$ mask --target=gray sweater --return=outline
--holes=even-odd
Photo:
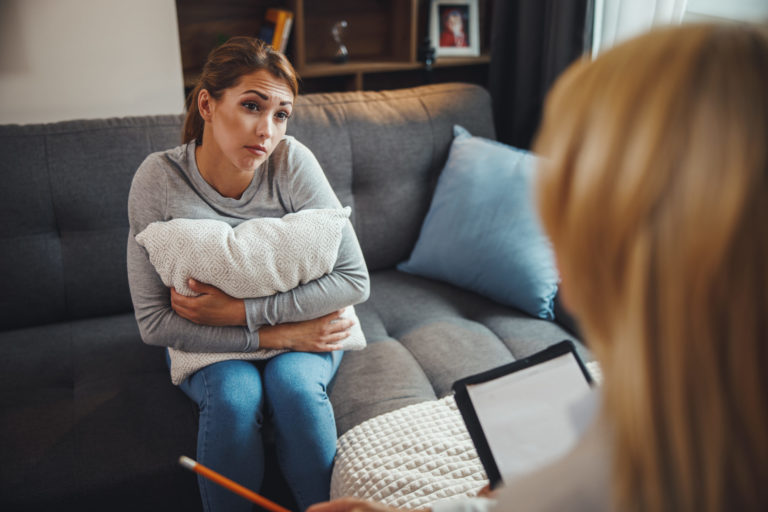
[[[278,217],[307,208],[337,208],[341,206],[315,157],[308,148],[290,136],[286,136],[267,161],[256,170],[253,180],[238,200],[222,196],[202,178],[196,163],[194,142],[163,152],[153,153],[146,158],[135,174],[128,199],[128,211],[130,227],[127,246],[127,263],[129,284],[136,317],[142,338],[146,344],[170,347],[189,352],[250,352],[259,348],[258,329],[262,326],[313,319],[367,299],[369,292],[369,278],[361,250],[350,222],[345,226],[336,266],[331,273],[287,292],[260,298],[245,299],[247,327],[218,327],[195,324],[177,315],[170,307],[170,291],[163,283],[149,260],[147,252],[135,242],[135,236],[151,223],[179,218],[223,220],[234,227],[244,220],[260,217]]]

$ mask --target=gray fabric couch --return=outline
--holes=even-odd
[[[42,125],[0,126],[0,248],[2,289],[0,319],[0,510],[70,509],[87,510],[200,510],[196,479],[177,465],[179,454],[195,455],[196,406],[170,382],[162,349],[142,344],[133,315],[126,276],[125,243],[128,230],[126,200],[133,173],[147,154],[179,144],[181,116],[162,116],[64,122]],[[288,130],[314,151],[343,204],[353,207],[353,221],[371,273],[371,299],[356,308],[369,344],[365,350],[346,354],[331,390],[340,435],[365,419],[408,405],[446,395],[455,379],[508,362],[573,336],[556,323],[539,320],[456,287],[396,271],[394,265],[408,258],[428,208],[436,180],[449,152],[453,125],[459,123],[476,135],[494,138],[490,97],[484,89],[466,84],[445,84],[385,92],[316,94],[300,97]],[[264,494],[274,494],[280,482],[266,481]]]

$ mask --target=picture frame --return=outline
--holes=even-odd
[[[430,37],[435,48],[435,57],[480,56],[480,40],[478,10],[478,0],[432,0],[430,12]]]

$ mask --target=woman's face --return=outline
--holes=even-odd
[[[205,120],[205,131],[209,131],[210,137],[204,139],[204,143],[209,140],[213,141],[215,148],[206,148],[218,150],[224,160],[240,171],[251,172],[268,158],[285,135],[288,119],[292,112],[294,96],[286,81],[276,77],[266,70],[259,70],[242,77],[239,82],[224,91],[218,100],[211,97],[204,91],[208,101],[207,107],[201,104],[201,113]]]

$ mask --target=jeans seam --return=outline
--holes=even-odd
[[[208,482],[203,478],[200,479],[203,480],[201,487],[201,494],[204,505],[204,509],[208,511],[212,510],[209,494],[207,488]],[[210,406],[209,386],[208,386],[204,369],[200,369],[200,375],[202,380],[205,397],[206,408]],[[207,445],[209,436],[208,433],[208,421],[206,421],[204,427],[204,436],[203,451],[207,453]],[[201,454],[198,454],[199,459]]]

